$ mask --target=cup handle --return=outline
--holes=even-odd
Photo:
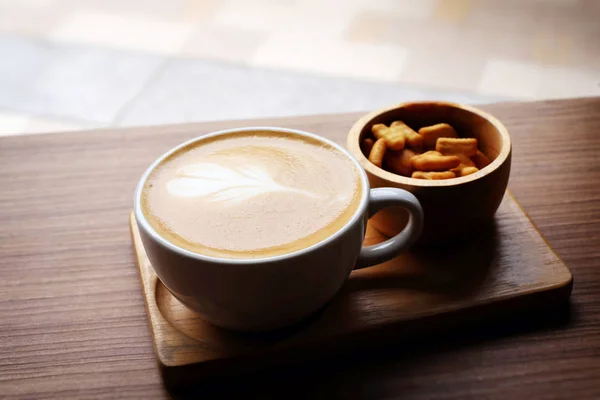
[[[410,217],[407,225],[403,230],[393,237],[379,244],[363,247],[360,252],[356,265],[354,269],[359,269],[382,263],[396,256],[415,242],[421,233],[424,219],[422,207],[417,198],[411,193],[402,189],[392,188],[376,188],[370,190],[369,199],[369,218],[382,209],[387,207],[398,206],[405,208],[409,213]]]

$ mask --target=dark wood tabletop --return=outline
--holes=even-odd
[[[507,320],[472,325],[368,351],[252,375],[215,380],[200,387],[196,393],[172,394],[164,391],[155,359],[128,229],[128,217],[137,180],[149,163],[169,148],[189,138],[223,128],[253,125],[275,125],[311,131],[344,143],[347,132],[360,114],[329,115],[253,121],[236,121],[0,138],[0,398],[155,398],[217,395],[230,398],[333,398],[466,399],[470,398],[551,399],[557,398],[600,399],[600,98],[482,105],[506,125],[513,139],[513,165],[509,187],[539,229],[575,276],[571,303],[532,315],[517,315]]]

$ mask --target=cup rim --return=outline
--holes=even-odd
[[[506,128],[496,117],[476,107],[451,102],[441,101],[413,101],[409,102],[405,102],[371,112],[363,116],[355,122],[350,131],[347,138],[347,146],[350,152],[367,172],[388,182],[399,185],[418,187],[450,187],[465,184],[477,180],[494,172],[503,165],[510,155],[512,146],[510,137]],[[443,180],[433,180],[417,179],[401,176],[387,171],[374,165],[365,157],[360,148],[360,135],[364,127],[372,122],[371,121],[380,115],[401,108],[409,107],[414,105],[422,106],[429,105],[433,106],[437,105],[454,108],[461,109],[479,116],[491,123],[498,132],[502,139],[502,147],[497,157],[489,165],[474,173],[466,176]]]
[[[216,131],[191,139],[172,148],[157,158],[145,171],[139,180],[134,195],[134,213],[138,226],[157,243],[163,247],[180,255],[202,261],[216,263],[238,265],[252,265],[272,263],[304,255],[335,240],[344,234],[362,218],[367,206],[370,187],[367,175],[360,163],[349,151],[331,140],[309,132],[287,128],[268,126],[251,126],[253,127],[234,128]],[[360,203],[351,218],[337,231],[324,239],[305,248],[291,252],[270,257],[250,258],[224,258],[205,255],[185,249],[172,243],[162,236],[151,226],[142,210],[141,203],[141,197],[144,185],[151,172],[167,158],[181,149],[203,140],[218,136],[225,136],[235,133],[252,131],[283,132],[310,138],[331,146],[346,156],[355,166],[359,176],[362,189]]]

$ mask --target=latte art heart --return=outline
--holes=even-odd
[[[201,140],[178,151],[159,164],[151,173],[144,186],[142,194],[142,209],[150,224],[161,236],[176,245],[199,254],[227,258],[246,258],[267,257],[296,251],[322,241],[343,227],[355,212],[360,202],[361,188],[357,167],[347,156],[335,148],[313,139],[286,133],[254,131]]]
[[[184,166],[178,171],[176,177],[167,182],[166,187],[171,195],[181,197],[203,197],[206,201],[235,203],[248,200],[255,196],[272,192],[287,192],[317,198],[316,194],[309,191],[284,186],[274,181],[265,168],[259,165],[244,165],[237,167],[220,165],[215,163],[205,162]]]

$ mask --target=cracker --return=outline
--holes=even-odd
[[[435,149],[437,140],[442,137],[451,138],[458,138],[457,134],[453,127],[448,124],[444,123],[434,125],[430,126],[419,129],[419,133],[423,138],[423,144],[426,149]]]
[[[423,145],[423,138],[420,134],[416,132],[402,121],[397,121],[392,122],[389,129],[395,130],[401,133],[405,140],[405,144],[416,150],[422,149]]]
[[[476,154],[472,156],[471,157],[472,160],[480,170],[484,168],[491,163],[491,161],[484,153],[479,150],[478,150]]]
[[[368,158],[370,162],[377,166],[381,168],[382,167],[383,159],[385,155],[387,146],[385,140],[382,138],[376,141],[373,146],[371,150]]]
[[[436,146],[436,151],[445,155],[459,154],[463,154],[468,157],[476,155],[478,150],[478,144],[477,139],[473,138],[446,138],[442,137],[437,139]]]
[[[460,165],[461,161],[459,157],[455,155],[446,156],[436,151],[429,151],[420,155],[414,156],[411,160],[412,165],[415,170],[424,171],[443,171],[458,167]]]
[[[418,153],[410,149],[406,148],[399,152],[387,152],[384,161],[386,168],[391,172],[401,175],[405,176],[410,177],[413,171],[411,160]]]
[[[401,131],[396,130],[392,130],[384,124],[376,124],[372,126],[372,132],[375,138],[385,140],[387,148],[391,150],[397,151],[402,150],[405,146],[405,138]]]

